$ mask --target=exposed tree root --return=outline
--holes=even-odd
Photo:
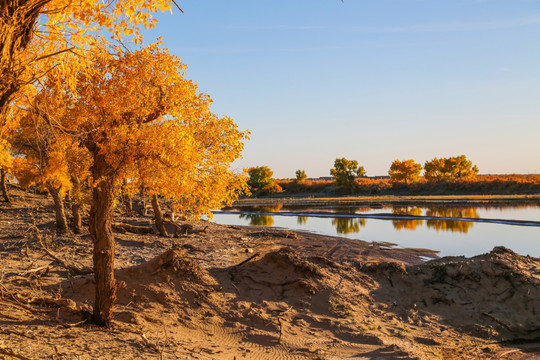
[[[139,234],[155,234],[155,232],[152,227],[144,226],[137,226],[129,224],[116,222],[112,224],[112,228],[119,230],[132,233]]]
[[[169,220],[165,220],[164,223],[172,226],[175,227],[175,232],[174,237],[178,237],[180,235],[187,235],[201,233],[206,233],[208,226],[202,229],[194,229],[194,227],[190,224],[181,224],[181,225]]]

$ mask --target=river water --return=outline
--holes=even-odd
[[[358,239],[370,242],[390,243],[397,247],[430,249],[437,251],[439,256],[473,256],[491,251],[496,246],[505,246],[520,254],[540,257],[540,205],[502,206],[386,206],[376,209],[368,207],[349,206],[343,207],[284,207],[280,205],[269,206],[228,208],[214,213],[213,222],[231,225],[252,225],[267,226]]]

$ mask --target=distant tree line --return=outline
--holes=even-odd
[[[424,165],[424,178],[429,181],[437,181],[461,179],[475,179],[478,173],[478,167],[470,162],[465,155],[446,158],[435,158],[430,161],[426,161]],[[421,164],[417,163],[414,160],[410,159],[404,161],[396,160],[393,162],[388,173],[393,182],[404,182],[408,183],[420,180],[420,173],[422,169]]]
[[[429,182],[449,181],[458,179],[467,180],[471,180],[475,179],[478,173],[478,167],[471,162],[464,154],[459,156],[444,158],[435,158],[430,161],[426,161],[423,167],[412,159],[402,161],[397,159],[393,161],[388,172],[392,183],[403,183],[408,184],[417,182],[422,178],[420,173],[424,170],[423,178]],[[333,182],[336,187],[347,190],[354,190],[358,185],[357,179],[366,177],[366,171],[364,167],[359,165],[358,160],[349,160],[344,157],[335,159],[334,166],[329,172],[333,177]],[[248,171],[250,179],[248,183],[253,193],[257,195],[266,195],[280,192],[284,189],[272,178],[273,172],[268,166],[251,167]],[[307,175],[305,171],[300,169],[296,171],[295,184],[301,184],[305,183],[307,179]]]

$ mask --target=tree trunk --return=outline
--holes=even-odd
[[[73,220],[72,226],[74,234],[80,234],[82,229],[81,208],[81,184],[79,178],[75,176],[72,176],[71,180],[73,184],[73,189],[72,191],[73,195],[71,198],[71,205]]]
[[[95,300],[93,314],[93,319],[96,324],[104,326],[110,326],[113,315],[113,305],[116,298],[116,282],[114,276],[114,265],[115,241],[111,226],[114,195],[114,178],[111,174],[109,167],[103,155],[97,154],[97,150],[93,152],[94,162],[92,168],[92,178],[100,181],[93,187],[92,194],[92,203],[89,216],[89,231],[94,245],[93,254],[94,271],[96,287]]]
[[[159,200],[157,194],[152,195],[152,206],[154,211],[155,219],[155,224],[157,228],[160,235],[163,236],[168,237],[168,234],[166,229],[165,226],[163,218],[163,213],[160,207]]]
[[[132,197],[128,195],[123,195],[123,200],[125,207],[125,211],[127,216],[133,216],[133,204]]]
[[[140,201],[142,205],[142,209],[141,209],[140,213],[142,216],[146,216],[147,214],[146,202],[145,195],[145,190],[144,186],[141,186],[140,189]]]
[[[2,24],[0,28],[0,74],[3,74],[0,78],[0,126],[9,108],[12,99],[15,94],[20,88],[26,80],[23,80],[25,69],[24,62],[18,61],[20,53],[27,47],[34,33],[36,22],[43,8],[51,0],[2,0],[0,3],[0,17]]]
[[[11,198],[10,198],[6,183],[6,176],[5,171],[4,169],[0,169],[0,186],[2,190],[3,198],[4,196],[4,201],[8,203],[11,203]]]
[[[62,234],[67,233],[68,229],[68,225],[67,220],[65,213],[64,203],[62,198],[60,194],[60,188],[56,188],[51,184],[47,183],[47,187],[53,199],[56,218],[56,229],[57,233]]]
[[[76,235],[81,233],[82,223],[81,214],[80,212],[81,206],[75,201],[72,202],[73,227],[73,231]]]

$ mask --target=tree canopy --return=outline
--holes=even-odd
[[[334,163],[334,168],[330,169],[330,174],[334,177],[336,186],[346,187],[352,187],[356,185],[355,179],[358,177],[366,176],[366,172],[363,166],[358,166],[358,161],[354,160],[349,160],[345,158],[337,158]]]
[[[305,171],[300,169],[296,171],[295,176],[296,176],[295,181],[298,183],[303,183],[307,179],[307,175]]]
[[[144,188],[155,199],[160,195],[172,200],[176,209],[192,216],[209,214],[209,210],[232,202],[238,195],[246,190],[246,175],[233,173],[230,169],[230,163],[239,157],[248,133],[239,130],[231,118],[218,116],[209,110],[212,102],[209,96],[198,91],[196,83],[185,78],[186,67],[178,58],[156,44],[131,51],[103,44],[95,47],[89,65],[93,70],[88,72],[77,69],[52,68],[42,79],[33,100],[20,107],[21,116],[12,138],[12,149],[18,149],[20,179],[46,185],[52,195],[56,190],[60,202],[65,191],[86,178],[90,180],[92,194],[90,202],[89,229],[94,246],[94,269],[96,280],[96,297],[93,316],[96,323],[106,325],[110,323],[115,296],[114,265],[114,238],[111,227],[114,199],[121,184],[129,184]],[[65,78],[77,76],[76,86],[72,86]]]
[[[478,173],[478,169],[476,165],[473,165],[471,161],[464,155],[446,158],[435,158],[430,161],[426,161],[424,168],[424,176],[427,180],[434,181],[462,179],[474,179]]]
[[[392,182],[403,182],[407,183],[417,181],[420,177],[420,175],[422,168],[421,164],[417,163],[412,159],[401,161],[397,159],[392,163],[388,173]]]
[[[112,39],[130,38],[136,43],[142,43],[141,28],[153,28],[156,22],[151,13],[158,11],[170,11],[175,3],[171,0],[115,0],[107,2],[87,0],[74,2],[69,0],[5,0],[0,2],[0,71],[0,125],[6,120],[5,115],[13,98],[23,86],[33,83],[53,67],[87,69],[88,53],[97,42],[106,42],[107,38],[101,34],[108,31]],[[66,63],[64,57],[77,55],[77,61]],[[72,84],[75,78],[67,78]]]
[[[252,167],[248,169],[248,173],[249,177],[248,184],[251,190],[251,191],[260,193],[261,194],[265,194],[274,193],[282,191],[281,187],[276,183],[275,179],[272,178],[274,172],[267,166],[259,166],[257,167]]]

